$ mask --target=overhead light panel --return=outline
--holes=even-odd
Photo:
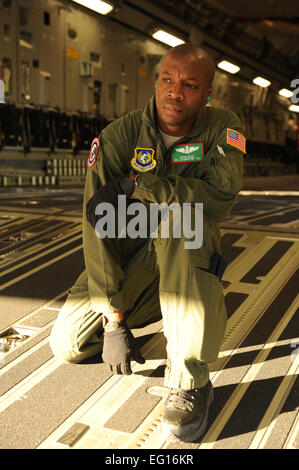
[[[299,106],[297,105],[290,105],[288,108],[288,110],[292,112],[296,112],[299,113]]]
[[[225,60],[222,61],[217,64],[217,65],[219,68],[230,73],[234,74],[238,72],[239,72],[240,69],[241,68]]]
[[[293,94],[294,92],[288,89],[282,88],[284,89],[282,89],[278,92],[279,94],[280,95],[286,98],[290,98]]]
[[[162,30],[157,30],[152,36],[153,38],[162,42],[172,47],[173,47],[177,46],[186,42],[177,37]]]
[[[106,15],[111,12],[114,8],[115,7],[105,1],[99,0],[72,0],[75,2],[83,6],[103,15]]]
[[[268,87],[271,83],[271,82],[263,78],[258,76],[259,77],[257,77],[253,79],[253,83],[259,86],[264,88]]]

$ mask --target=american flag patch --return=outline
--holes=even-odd
[[[232,129],[227,129],[227,143],[238,148],[239,149],[243,152],[246,153],[245,144],[246,146],[246,140],[244,136],[238,132]]]

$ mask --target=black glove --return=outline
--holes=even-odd
[[[104,334],[103,353],[102,354],[103,362],[110,366],[110,370],[115,374],[124,375],[128,375],[132,374],[130,363],[131,359],[133,359],[139,363],[144,365],[145,361],[136,345],[134,337],[124,321],[122,321],[116,329],[112,331],[105,331]]]
[[[86,216],[89,223],[95,228],[96,222],[96,218],[95,211],[96,207],[99,203],[106,202],[111,203],[114,207],[118,207],[118,195],[125,195],[130,198],[134,190],[134,184],[129,177],[125,177],[121,178],[117,178],[110,181],[104,186],[99,187],[86,206]]]

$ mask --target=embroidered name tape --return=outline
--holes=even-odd
[[[232,129],[227,128],[227,143],[239,149],[243,152],[246,153],[246,140],[244,136],[238,132]]]
[[[96,137],[92,142],[90,151],[88,161],[87,163],[88,167],[92,167],[96,162],[97,161],[97,157],[100,145],[100,141],[99,138]]]
[[[193,162],[201,162],[204,157],[204,147],[202,142],[198,143],[180,144],[173,148],[171,156],[171,160],[173,164]]]
[[[134,151],[134,156],[131,161],[131,166],[136,170],[142,172],[146,172],[151,170],[155,168],[157,164],[156,160],[154,158],[154,149],[137,147]]]

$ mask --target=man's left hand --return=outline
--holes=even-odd
[[[106,331],[107,326],[104,329],[104,339],[102,356],[103,362],[109,366],[111,371],[115,374],[126,375],[132,374],[131,363],[133,359],[140,364],[144,364],[145,360],[141,354],[138,347],[136,346],[134,336],[123,320],[117,328],[111,331]]]

